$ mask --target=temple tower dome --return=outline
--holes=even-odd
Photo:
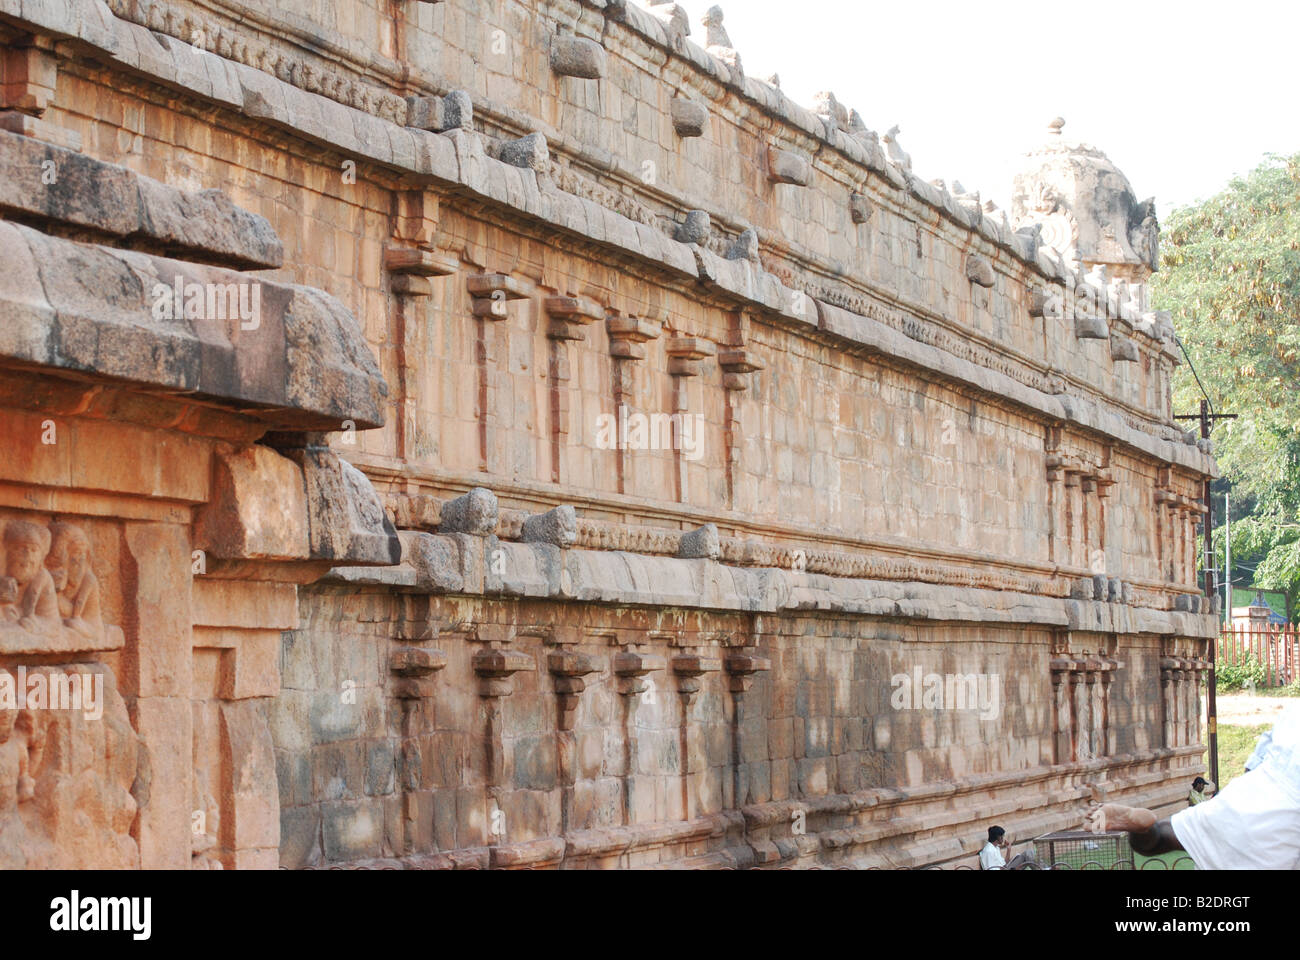
[[[1159,226],[1153,198],[1139,202],[1128,179],[1099,148],[1062,136],[1065,121],[1058,118],[1051,122],[1046,142],[1028,153],[1013,182],[1012,219],[1015,229],[1040,224],[1042,241],[1090,273],[1100,266],[1110,278],[1143,284],[1157,267]]]

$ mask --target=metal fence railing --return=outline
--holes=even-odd
[[[1293,626],[1256,626],[1235,625],[1223,629],[1218,640],[1217,664],[1238,666],[1253,661],[1260,666],[1263,680],[1256,685],[1268,687],[1283,687],[1295,682],[1300,664],[1300,630]]]

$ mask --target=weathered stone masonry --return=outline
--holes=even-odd
[[[967,865],[990,822],[1025,836],[1070,825],[1091,788],[1167,809],[1202,767],[1197,692],[1215,619],[1194,583],[1201,483],[1215,463],[1169,416],[1173,328],[1145,305],[1159,224],[1101,152],[1053,133],[1026,161],[1009,217],[960,187],[917,179],[893,129],[882,139],[829,93],[807,110],[745,72],[716,7],[696,26],[674,4],[597,1],[307,4],[0,0],[0,258],[1,521],[0,669],[106,677],[103,715],[0,708],[0,865],[518,867]],[[927,674],[997,677],[998,709],[897,709],[893,678]],[[603,444],[599,425],[640,414],[676,433],[676,443]]]

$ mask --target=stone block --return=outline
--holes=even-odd
[[[671,120],[678,135],[685,138],[701,137],[705,134],[709,120],[708,110],[703,104],[682,96],[674,96],[669,103]]]
[[[188,700],[165,697],[147,697],[137,700],[131,708],[132,721],[145,753],[141,769],[147,771],[145,779],[138,777],[132,791],[139,805],[139,831],[140,866],[145,869],[189,869],[191,858],[191,815],[192,811],[191,768],[194,745],[191,709]]]
[[[807,158],[795,152],[771,146],[767,150],[768,170],[768,178],[772,183],[808,186],[812,178],[812,167]]]
[[[550,154],[545,136],[540,133],[533,133],[516,140],[509,141],[502,145],[499,156],[502,162],[518,167],[530,168],[539,172],[547,172],[550,164]]]
[[[1110,340],[1112,358],[1118,362],[1140,362],[1140,353],[1136,343],[1132,338],[1116,335],[1111,335]]]
[[[421,589],[436,593],[459,593],[465,588],[465,581],[461,565],[461,550],[456,540],[450,537],[411,531],[400,531],[399,536],[402,546],[402,562],[411,566],[415,570],[417,584]]]
[[[581,37],[560,35],[552,38],[549,58],[552,71],[559,75],[588,79],[595,79],[603,77],[606,70],[607,56],[603,47],[596,41]]]
[[[123,539],[126,552],[130,559],[129,579],[125,582],[127,611],[120,679],[123,691],[132,696],[149,697],[190,697],[192,681],[191,620],[191,550],[187,532],[180,525],[135,523],[125,526]]]
[[[316,446],[304,446],[285,450],[286,455],[301,466],[305,480],[311,557],[332,560],[349,565],[393,565],[401,560],[401,543],[368,477],[327,448]]]
[[[1077,316],[1074,321],[1075,335],[1077,339],[1109,339],[1110,335],[1108,325],[1104,317],[1090,316]]]
[[[413,96],[407,98],[407,126],[437,132],[445,129],[444,120],[443,102],[441,97],[433,96]]]
[[[992,263],[985,257],[977,255],[972,255],[967,258],[966,265],[966,274],[971,283],[988,288],[994,286],[996,275]]]
[[[442,533],[461,533],[473,536],[484,537],[494,533],[499,522],[499,509],[496,494],[485,488],[477,487],[462,496],[442,504],[439,527]]]
[[[875,206],[868,196],[858,193],[851,193],[850,198],[850,209],[851,219],[854,224],[862,224],[870,222],[875,212]]]
[[[678,226],[675,232],[675,239],[681,242],[707,245],[711,235],[711,219],[708,213],[702,210],[693,210],[688,212],[684,222]]]
[[[520,537],[526,542],[546,543],[562,548],[571,547],[577,540],[577,525],[576,512],[571,505],[564,504],[542,514],[531,515],[525,518]]]
[[[721,555],[720,538],[715,524],[710,523],[688,532],[682,534],[677,553],[679,557],[689,559],[703,558],[715,560]]]
[[[302,467],[265,446],[254,445],[216,457],[211,499],[197,510],[194,543],[211,557],[222,559],[307,559],[310,555],[306,493]]]
[[[759,243],[757,233],[754,229],[750,228],[740,233],[727,250],[726,260],[740,260],[758,262],[759,258]]]
[[[280,832],[281,840],[279,860],[279,867],[292,870],[318,864],[322,858],[321,839],[322,816],[319,808],[315,806],[283,806],[280,812]]]
[[[367,798],[359,801],[334,801],[321,804],[323,855],[327,862],[344,862],[378,857],[383,854],[385,830],[385,815],[383,799]]]
[[[442,131],[454,129],[473,130],[473,110],[472,99],[469,93],[463,90],[453,90],[442,98]]]

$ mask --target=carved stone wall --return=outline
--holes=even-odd
[[[103,676],[103,714],[0,705],[0,864],[223,868],[386,864],[406,867],[915,865],[962,862],[995,818],[1022,835],[1074,825],[1076,802],[1094,789],[1165,808],[1202,765],[1194,712],[1212,610],[1195,585],[1195,532],[1212,453],[1171,420],[1172,326],[1144,306],[1158,223],[1119,174],[1094,211],[1040,169],[1020,226],[960,187],[918,180],[895,127],[881,138],[829,92],[808,109],[746,73],[716,10],[692,32],[672,5],[583,0],[329,5],[0,0],[0,161],[13,175],[0,182],[0,524],[0,669],[33,677]],[[1131,225],[1118,248],[1092,246],[1087,217]],[[1097,173],[1105,158],[1071,145],[1044,154]],[[1066,208],[1083,229],[1056,238],[1041,220]]]

